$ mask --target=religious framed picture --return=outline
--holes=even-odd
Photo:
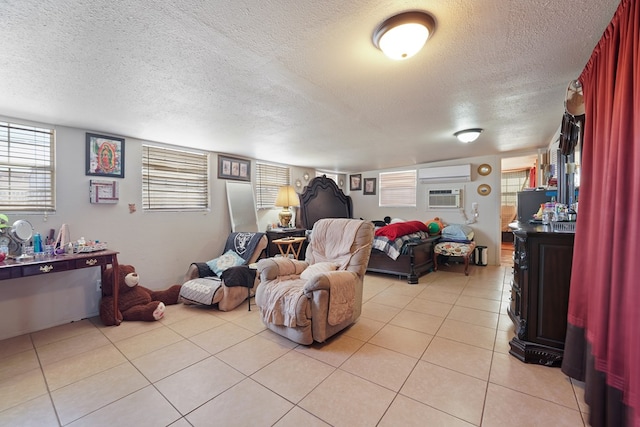
[[[125,142],[124,138],[108,136],[90,133],[86,133],[86,152],[85,175],[102,176],[120,178],[124,178]]]
[[[364,178],[364,185],[363,194],[366,195],[375,195],[376,193],[376,178]]]
[[[361,174],[356,174],[354,175],[350,175],[350,188],[349,186],[350,191],[355,191],[362,190],[362,179]]]
[[[250,160],[233,157],[222,155],[218,155],[218,179],[228,179],[244,181],[250,181]]]

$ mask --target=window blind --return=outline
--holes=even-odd
[[[143,209],[150,211],[197,211],[209,209],[209,163],[208,154],[185,151],[154,146],[143,145],[142,172]]]
[[[285,185],[290,185],[290,169],[286,167],[262,163],[256,163],[256,203],[258,209],[274,208],[279,188]]]
[[[54,159],[55,145],[54,130],[4,122],[0,122],[0,212],[50,212],[55,210],[55,163]]]
[[[501,201],[502,205],[508,205],[517,206],[517,192],[522,191],[527,185],[529,177],[529,169],[524,170],[510,171],[501,172]]]
[[[380,207],[416,207],[416,170],[407,170],[409,171],[385,172],[379,174],[380,191],[379,202]]]
[[[316,177],[320,177],[324,175],[329,179],[333,180],[336,184],[337,186],[338,184],[338,174],[325,172],[317,171],[316,173]]]

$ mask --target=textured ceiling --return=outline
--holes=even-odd
[[[293,1],[275,0],[167,1],[61,0],[4,0],[0,1],[0,115],[197,148],[306,167],[353,172],[457,158],[524,151],[548,145],[559,127],[567,84],[580,73],[616,9],[619,0],[445,0],[419,1],[357,0]],[[373,29],[385,18],[410,8],[432,12],[437,22],[436,31],[423,50],[413,58],[399,62],[390,61],[370,42]],[[478,141],[468,145],[459,144],[451,134],[469,126],[486,129]]]

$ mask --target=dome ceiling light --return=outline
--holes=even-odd
[[[454,133],[454,137],[455,135],[459,141],[465,143],[469,143],[475,141],[480,135],[483,129],[479,128],[468,129],[459,131]]]
[[[402,60],[410,58],[420,51],[428,39],[433,33],[435,29],[435,20],[430,14],[420,11],[408,11],[391,17],[382,22],[375,30],[373,34],[373,44],[385,54],[389,58],[395,60]]]

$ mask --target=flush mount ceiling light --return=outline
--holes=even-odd
[[[395,60],[401,60],[409,58],[413,56],[420,51],[428,39],[433,33],[435,29],[435,20],[431,15],[425,12],[417,11],[409,11],[391,17],[382,22],[375,30],[373,34],[373,44],[383,52],[388,57]]]
[[[468,129],[459,131],[454,133],[458,140],[464,143],[469,143],[475,141],[480,135],[483,129],[479,128]]]

